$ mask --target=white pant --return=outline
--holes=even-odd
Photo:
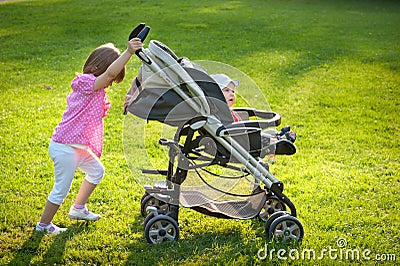
[[[55,182],[52,190],[48,198],[49,201],[60,206],[62,204],[71,187],[75,172],[77,168],[83,171],[86,175],[85,179],[92,184],[99,184],[103,177],[105,169],[100,160],[94,153],[87,149],[75,148],[65,144],[62,144],[51,141],[49,147],[49,152],[54,164],[54,170]]]

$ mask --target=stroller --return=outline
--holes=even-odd
[[[228,219],[250,219],[257,218],[265,222],[265,233],[269,238],[281,241],[294,240],[300,242],[304,235],[302,223],[296,218],[296,207],[283,193],[283,183],[279,181],[270,173],[268,164],[261,160],[262,149],[267,149],[261,145],[261,131],[279,125],[282,119],[277,113],[249,108],[240,108],[235,110],[249,118],[249,120],[234,122],[226,101],[219,87],[204,69],[186,58],[178,58],[172,50],[159,41],[151,40],[147,49],[138,50],[137,55],[143,63],[127,95],[125,103],[125,111],[148,121],[158,121],[177,129],[173,139],[160,138],[159,144],[168,150],[168,169],[142,170],[143,174],[165,176],[152,185],[144,186],[145,192],[141,200],[141,213],[144,217],[144,233],[147,241],[153,245],[166,241],[177,241],[179,237],[178,219],[180,206],[211,216]],[[278,154],[295,154],[295,146],[289,141],[282,139],[266,148]],[[151,29],[140,24],[129,37],[137,36],[143,40]],[[200,180],[201,185],[194,180]]]

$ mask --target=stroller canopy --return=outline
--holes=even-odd
[[[151,41],[149,47],[144,51],[160,68],[157,74],[145,64],[141,66],[137,77],[133,80],[131,88],[129,92],[130,100],[127,109],[129,112],[143,119],[150,120],[156,120],[174,126],[179,126],[196,117],[212,114],[224,124],[232,123],[233,119],[223,94],[220,88],[204,69],[185,58],[177,58],[175,54],[167,47],[163,44],[157,41]],[[194,91],[189,88],[194,86],[200,88],[201,92]],[[202,107],[202,103],[206,103],[206,108],[207,112]],[[193,106],[190,102],[194,102],[198,105]],[[186,99],[181,95],[188,95]]]

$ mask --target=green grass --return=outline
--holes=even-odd
[[[0,265],[61,265],[65,264],[118,265],[226,265],[278,264],[307,265],[360,264],[359,260],[331,259],[327,254],[323,260],[280,260],[276,253],[264,260],[257,259],[257,252],[268,244],[268,248],[301,251],[312,249],[319,253],[324,249],[338,248],[336,241],[341,238],[347,239],[347,249],[371,250],[370,260],[362,260],[368,264],[380,263],[374,257],[380,254],[395,254],[400,261],[400,193],[400,125],[398,113],[400,109],[400,4],[396,1],[320,1],[308,0],[260,1],[149,1],[58,1],[8,1],[0,3],[0,95],[1,99],[0,118],[1,169],[0,176]],[[195,60],[213,60],[234,66],[253,79],[267,98],[270,108],[282,115],[283,124],[290,124],[298,135],[296,156],[279,157],[271,172],[285,184],[286,193],[296,205],[299,217],[305,228],[305,238],[300,245],[275,245],[266,239],[262,224],[256,220],[246,221],[215,219],[181,207],[180,216],[181,237],[178,242],[153,246],[146,243],[141,224],[140,201],[143,191],[138,167],[146,164],[147,157],[142,157],[139,132],[137,146],[132,147],[132,152],[137,152],[137,167],[131,170],[124,157],[122,104],[126,92],[140,65],[136,57],[128,65],[126,78],[122,84],[115,85],[108,93],[113,106],[105,120],[105,152],[102,160],[106,168],[106,176],[90,199],[90,208],[104,216],[99,222],[86,224],[69,220],[66,215],[84,175],[78,172],[70,193],[54,219],[55,224],[69,227],[68,233],[57,236],[44,236],[33,232],[53,183],[53,166],[47,150],[50,137],[64,110],[70,82],[92,49],[106,42],[112,42],[121,49],[125,48],[127,35],[136,24],[143,21],[152,27],[149,38],[163,41],[179,55]]]

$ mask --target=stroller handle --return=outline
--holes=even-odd
[[[133,30],[129,37],[131,39],[136,37],[140,39],[142,43],[143,43],[147,36],[151,28],[147,26],[144,26],[144,23],[141,23]],[[143,49],[140,49],[135,52],[135,53],[139,58],[142,61],[148,65],[150,65],[152,62],[148,57],[143,51]],[[139,30],[137,29],[141,29],[139,33],[135,36],[133,35]]]
[[[128,40],[129,41],[134,38],[137,37],[140,32],[144,29],[145,25],[145,23],[141,23],[135,27],[131,32],[129,35]]]
[[[143,41],[144,43],[144,41],[146,38],[151,28],[147,26],[145,26],[139,33],[136,37],[140,39],[142,43]]]

